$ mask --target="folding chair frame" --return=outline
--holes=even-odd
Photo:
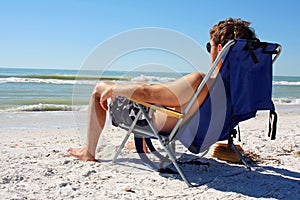
[[[202,81],[197,90],[191,99],[185,110],[181,113],[171,110],[162,108],[162,107],[143,102],[138,101],[133,99],[129,99],[137,103],[140,108],[140,110],[137,115],[131,126],[127,126],[123,124],[119,125],[122,129],[128,130],[126,134],[113,159],[114,164],[125,145],[130,135],[134,129],[135,133],[133,134],[141,134],[142,136],[154,138],[158,140],[158,141],[165,151],[178,172],[182,178],[189,187],[198,186],[189,182],[179,165],[176,159],[175,154],[172,149],[176,134],[179,128],[183,122],[184,118],[191,108],[197,99],[198,96],[205,86],[210,78],[218,75],[215,72],[217,66],[227,51],[235,44],[235,40],[231,40],[224,46],[222,50],[217,57],[209,71],[205,76]],[[178,120],[174,127],[168,136],[164,136],[160,135],[152,123],[151,120],[142,106],[146,106],[154,110],[159,110],[167,114],[178,118]],[[137,122],[142,113],[151,128],[152,132],[147,132],[142,130],[135,127]],[[273,59],[273,64],[278,57],[281,51],[281,47],[282,46],[278,45],[278,52]],[[243,162],[244,160],[240,152],[232,145],[231,145],[241,158]]]

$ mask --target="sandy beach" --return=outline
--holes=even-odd
[[[122,151],[117,164],[112,164],[112,158],[117,147],[123,138],[124,132],[117,128],[111,127],[106,129],[100,140],[96,158],[99,162],[83,162],[69,156],[65,151],[70,147],[78,147],[84,144],[85,113],[61,112],[34,112],[0,113],[0,127],[1,149],[0,172],[1,176],[0,185],[0,199],[258,199],[300,199],[300,159],[299,155],[300,147],[300,112],[298,106],[278,106],[279,121],[278,122],[277,139],[273,142],[267,137],[268,119],[266,112],[260,112],[257,117],[240,124],[241,134],[241,145],[245,151],[252,155],[256,162],[251,164],[253,171],[248,171],[243,165],[229,163],[212,158],[210,152],[201,159],[202,165],[182,165],[183,169],[190,180],[201,185],[190,189],[177,175],[170,176],[152,171],[142,164],[135,152],[126,149]],[[78,120],[74,122],[74,116]]]

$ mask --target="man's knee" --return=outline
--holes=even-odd
[[[98,94],[99,95],[102,93],[106,86],[112,84],[111,82],[107,81],[101,81],[97,83],[94,88],[93,93],[94,95]]]

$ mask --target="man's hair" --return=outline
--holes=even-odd
[[[210,37],[214,45],[220,44],[223,46],[229,41],[233,39],[239,39],[237,38],[244,39],[257,39],[255,33],[254,29],[250,28],[249,26],[251,23],[238,18],[237,19],[233,18],[228,18],[224,21],[221,21],[210,29]]]

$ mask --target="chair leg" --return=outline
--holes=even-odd
[[[131,132],[128,131],[123,140],[120,146],[119,146],[117,151],[112,161],[114,163],[115,163],[117,158],[121,152],[121,151],[124,147],[126,143],[127,142]]]
[[[233,138],[235,138],[238,132],[234,129],[233,128],[230,132],[230,137],[229,135],[228,143],[229,147],[235,151],[244,165],[245,165],[248,170],[251,171],[251,167],[250,166],[241,153],[233,143]],[[239,129],[238,130],[239,132]]]
[[[159,169],[159,167],[147,157],[146,153],[144,152],[143,143],[144,138],[134,137],[135,145],[137,152],[139,156],[144,164],[145,165],[151,169],[155,171],[158,171]],[[146,138],[146,140],[148,139],[150,138]],[[152,154],[152,151],[151,152]]]
[[[242,162],[246,167],[249,171],[251,171],[251,167],[250,166],[241,153],[234,144],[230,144],[230,148],[232,148],[237,154],[241,160]]]
[[[178,163],[176,160],[176,156],[173,154],[172,150],[167,147],[168,146],[163,145],[164,149],[167,153],[170,159],[178,172],[186,184],[190,187],[193,187],[198,185],[194,185],[190,183],[183,172]]]
[[[169,146],[164,144],[161,138],[155,129],[149,118],[143,109],[140,107],[141,108],[132,124],[129,129],[126,135],[123,140],[122,144],[119,147],[114,157],[112,162],[115,163],[117,158],[124,147],[128,139],[138,120],[141,114],[143,113],[146,119],[154,134],[157,138],[161,145],[164,149],[172,162],[174,166],[182,178],[189,187],[192,187],[197,186],[190,183],[183,172],[178,163],[176,160],[176,156],[173,154],[172,150]]]
[[[146,112],[145,111],[142,107],[143,106],[139,105],[140,109],[140,111],[142,111],[148,123],[154,134],[158,140],[160,144],[164,149],[172,162],[176,169],[179,173],[182,178],[189,187],[193,187],[194,185],[191,184],[186,177],[179,165],[177,161],[176,162],[176,157],[173,153],[171,149],[167,143],[167,145],[165,144],[164,143],[155,128],[151,122],[150,118],[148,117]]]
[[[121,151],[124,147],[129,137],[137,122],[139,118],[142,113],[142,111],[140,110],[137,115],[132,124],[127,132],[127,133],[124,138],[115,155],[112,162],[115,163],[117,158],[121,152]]]

